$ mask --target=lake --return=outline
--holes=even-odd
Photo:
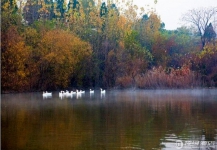
[[[52,97],[43,97],[41,93],[1,94],[1,148],[4,150],[24,150],[28,149],[59,150],[126,150],[149,150],[153,149],[158,150],[195,149],[217,149],[217,89],[189,89],[187,90],[111,90],[102,95],[99,90],[93,94],[87,93],[78,96],[66,97],[59,97],[58,92],[53,92]]]

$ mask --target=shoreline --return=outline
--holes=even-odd
[[[217,87],[199,87],[183,88],[178,88],[176,87],[172,88],[170,87],[166,88],[168,87],[160,88],[161,87],[157,88],[139,88],[135,87],[129,88],[120,88],[115,87],[111,88],[105,88],[105,89],[110,91],[113,90],[129,90],[133,91],[140,90],[147,90],[145,91],[152,90],[186,90],[201,89],[201,90],[204,89],[217,89]],[[21,91],[23,92],[17,91],[1,91],[1,94],[12,94],[27,93],[43,92],[43,90],[35,90],[30,91]],[[57,92],[61,90],[59,90],[47,90],[45,91]],[[95,90],[101,89],[99,88],[92,88]],[[89,90],[89,88],[83,90],[85,90],[85,91]]]

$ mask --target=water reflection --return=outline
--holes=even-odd
[[[80,99],[82,97],[82,93],[78,93],[77,95],[76,93],[76,99]]]
[[[101,99],[105,98],[105,93],[101,93],[101,95],[100,93]]]
[[[43,99],[53,98],[52,97],[52,95],[43,95]]]
[[[89,93],[83,94],[78,97],[75,95],[72,97],[59,97],[58,93],[54,93],[52,98],[43,99],[40,93],[15,94],[9,95],[2,95],[2,111],[1,115],[2,119],[2,149],[76,149],[80,150],[87,149],[106,149],[110,150],[121,149],[166,149],[164,150],[176,149],[177,145],[177,140],[182,140],[183,142],[194,141],[217,141],[217,90],[212,89],[210,90],[204,89],[202,90],[162,90],[128,91],[108,91],[105,95],[95,92],[93,95]],[[208,148],[204,145],[199,145],[201,149]],[[212,148],[216,148],[216,145],[212,145]]]

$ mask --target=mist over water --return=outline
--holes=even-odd
[[[100,91],[95,91],[94,95],[87,92],[79,96],[74,95],[69,97],[59,97],[58,92],[53,92],[51,97],[43,98],[42,93],[6,94],[1,96],[2,118],[2,149],[76,149],[80,150],[87,149],[106,149],[110,150],[121,149],[160,149],[171,150],[177,149],[177,141],[181,141],[185,149],[193,146],[197,149],[205,149],[209,147],[216,149],[217,131],[217,89],[184,89],[182,90],[114,90],[108,91],[104,94],[100,94]],[[196,143],[190,145],[188,141],[207,141],[213,145],[199,145]]]

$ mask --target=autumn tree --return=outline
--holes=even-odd
[[[2,21],[1,28],[1,86],[3,91],[23,91],[28,89],[28,60],[30,52],[29,53],[29,48],[25,43],[24,39],[20,36],[20,32],[21,32],[23,27],[21,21],[21,17],[18,12],[16,1],[12,0],[8,1],[4,0],[2,1],[1,2],[1,8],[2,12],[1,16]]]
[[[15,0],[9,0],[11,1],[6,0],[2,0],[1,3],[1,32],[4,36],[4,32],[6,32],[8,28],[12,25],[22,26],[21,20],[22,22],[22,18],[19,14],[18,11],[18,7]]]
[[[66,88],[70,83],[70,79],[79,67],[79,63],[91,54],[92,51],[90,45],[72,34],[69,33],[65,31],[55,29],[57,30],[49,31],[43,36],[38,46],[38,50],[37,51],[39,59],[38,63],[40,74],[38,85],[40,87],[45,90],[46,89],[56,89],[59,87]]]
[[[164,63],[165,65],[166,61],[165,60],[167,59],[166,54],[166,50],[165,45],[162,44],[165,42],[165,38],[160,35],[161,21],[158,15],[153,12],[150,12],[150,14],[144,14],[135,24],[135,28],[138,33],[138,38],[140,45],[151,52],[153,56],[153,60],[152,64],[154,65],[158,65]]]
[[[165,62],[167,67],[171,67],[176,68],[180,67],[184,64],[189,62],[188,55],[196,51],[198,51],[198,47],[195,43],[196,38],[192,36],[192,32],[189,28],[185,27],[181,27],[174,30],[161,30],[161,34],[160,35],[163,39],[160,45],[158,42],[156,44],[160,46],[159,49],[163,47],[164,47],[164,54],[166,55],[162,55],[162,57],[167,56],[167,58]],[[160,58],[156,60],[163,60]]]
[[[137,75],[144,74],[147,70],[150,64],[153,60],[153,57],[151,53],[144,47],[143,48],[139,42],[139,37],[137,32],[135,31],[130,31],[132,32],[125,36],[124,43],[121,53],[120,55],[120,52],[117,53],[118,55],[117,59],[119,60],[118,63],[118,68],[122,68],[117,70],[118,71],[117,78],[117,84],[126,87],[131,86],[135,86],[135,79]]]
[[[195,26],[197,30],[201,40],[202,49],[206,44],[207,42],[205,36],[204,38],[205,31],[208,27],[211,22],[213,22],[213,19],[216,17],[217,13],[217,7],[211,7],[209,8],[193,9],[188,11],[185,15],[184,13],[182,20]]]
[[[193,69],[200,73],[201,74],[201,78],[205,86],[217,86],[217,54],[217,50],[216,46],[210,43],[209,43],[204,47],[203,51],[200,51],[194,58],[193,56],[192,65]]]
[[[148,11],[133,4],[130,0],[123,3],[124,7],[120,8],[118,3],[114,3],[110,1],[96,3],[92,0],[31,0],[27,0],[24,7],[17,7],[15,0],[1,0],[2,18],[1,34],[2,70],[2,86],[4,90],[44,90],[66,88],[71,86],[75,87],[84,88],[101,86],[112,87],[119,85],[123,87],[135,86],[137,79],[141,79],[145,78],[146,73],[154,67],[161,68],[158,70],[163,71],[169,67],[176,68],[191,64],[193,69],[203,75],[207,83],[216,82],[216,64],[211,62],[216,62],[216,50],[215,45],[216,41],[215,24],[212,19],[216,16],[216,8],[195,10],[190,11],[184,16],[184,20],[196,26],[200,36],[201,42],[198,37],[193,36],[193,29],[184,27],[171,31],[165,29],[165,25],[160,18],[155,12]],[[198,52],[200,41],[204,52]],[[25,0],[19,0],[20,3]],[[23,14],[20,16],[23,9]]]
[[[151,50],[151,45],[155,44],[154,43],[155,38],[159,36],[160,35],[160,31],[159,30],[161,26],[161,21],[158,15],[152,12],[149,16],[144,18],[144,17],[140,20],[139,21],[137,25],[137,31],[138,29],[140,36],[139,34],[141,44],[147,48],[147,49]]]
[[[25,43],[23,39],[19,34],[18,30],[16,26],[10,26],[7,30],[3,37],[2,42],[1,53],[2,51],[1,58],[1,71],[2,69],[1,76],[1,82],[2,90],[5,91],[22,91],[29,90],[29,83],[28,79],[29,73],[29,59],[30,51],[29,47],[25,45]]]

